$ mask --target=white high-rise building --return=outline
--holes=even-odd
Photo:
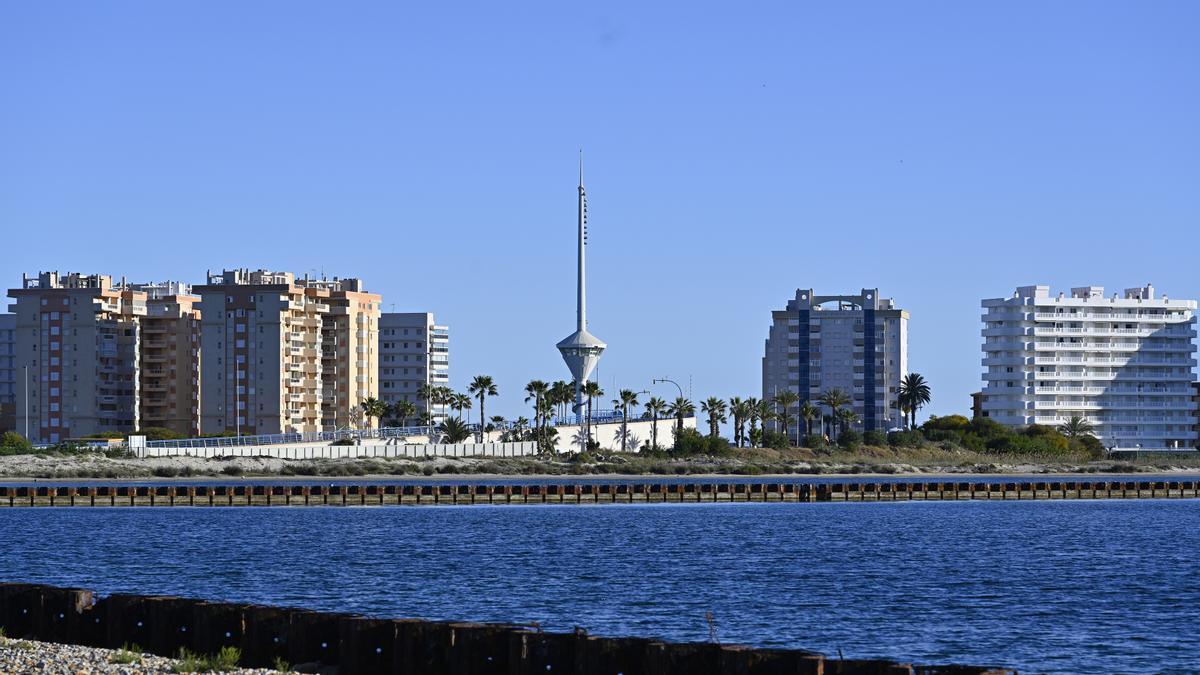
[[[1192,398],[1196,301],[1156,297],[1152,285],[1105,297],[1103,287],[1082,287],[1052,296],[1048,286],[1019,286],[1011,297],[983,300],[983,411],[993,420],[1010,426],[1059,425],[1076,416],[1092,422],[1096,436],[1110,449],[1190,449],[1196,445],[1196,403]]]
[[[416,405],[418,416],[426,411],[426,400],[419,395],[423,385],[448,386],[449,335],[447,326],[436,324],[433,313],[415,312],[411,313],[383,313],[379,322],[379,368],[380,398],[390,405],[404,400]],[[433,409],[435,423],[444,420],[446,408],[435,403]],[[410,423],[417,422],[415,417]]]

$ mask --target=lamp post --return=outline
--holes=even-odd
[[[678,383],[671,379],[665,377],[663,378],[652,379],[652,384],[665,383],[670,383],[676,386],[679,392],[679,397],[684,398],[682,387]]]

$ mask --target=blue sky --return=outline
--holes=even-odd
[[[246,266],[361,277],[397,311],[433,310],[452,330],[452,384],[461,388],[475,373],[493,374],[502,394],[488,409],[510,417],[527,412],[519,391],[530,378],[567,379],[554,344],[574,329],[574,209],[577,149],[585,148],[591,219],[589,311],[592,331],[611,345],[598,370],[603,388],[648,389],[651,378],[670,375],[703,396],[758,395],[762,349],[771,313],[803,286],[831,294],[875,286],[912,313],[910,361],[935,387],[931,413],[964,412],[980,379],[980,298],[1008,295],[1019,284],[1131,286],[1152,282],[1169,297],[1200,297],[1195,234],[1200,214],[1200,4],[1192,2],[1005,2],[984,3],[626,3],[11,2],[0,5],[0,232],[5,284],[42,269],[97,271],[139,279],[201,280],[206,269]]]

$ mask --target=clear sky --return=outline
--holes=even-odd
[[[95,271],[137,279],[202,280],[206,269],[257,267],[363,277],[391,311],[434,311],[452,330],[452,385],[462,389],[473,374],[493,374],[502,394],[488,412],[528,415],[520,391],[530,378],[568,379],[554,344],[573,330],[576,152],[585,148],[590,222],[590,330],[610,344],[598,371],[604,389],[650,389],[650,378],[670,375],[699,397],[758,395],[763,344],[771,313],[803,286],[831,295],[873,286],[911,312],[910,361],[933,385],[932,414],[964,412],[980,381],[980,298],[1006,296],[1019,284],[1133,286],[1150,282],[1169,297],[1200,297],[1196,242],[1200,202],[1200,2],[996,2],[760,3],[8,2],[0,6],[0,268],[6,287],[41,269]]]

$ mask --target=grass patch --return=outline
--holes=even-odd
[[[175,663],[172,667],[172,672],[183,673],[228,672],[238,669],[241,655],[240,649],[230,646],[225,646],[217,654],[205,656],[194,653],[186,649],[181,649]]]
[[[142,651],[140,647],[135,644],[133,645],[125,644],[107,659],[110,663],[127,665],[140,663],[142,659]]]

